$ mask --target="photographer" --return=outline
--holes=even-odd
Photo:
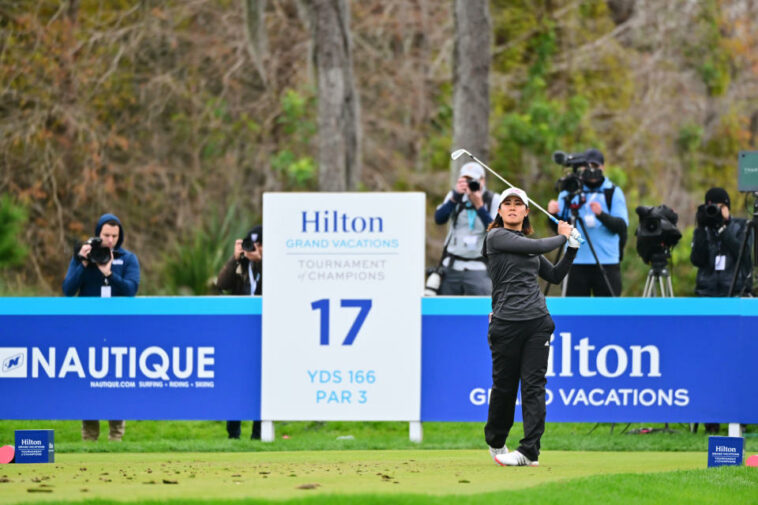
[[[747,230],[747,220],[730,216],[730,199],[728,194],[723,188],[711,188],[706,192],[704,204],[699,206],[696,215],[697,227],[694,231],[691,254],[691,263],[698,268],[695,292],[697,296],[708,297],[722,297],[729,296],[729,290],[734,273],[741,243]],[[745,254],[736,279],[735,293],[749,292],[752,288],[752,265],[750,254]]]
[[[82,245],[76,247],[62,286],[64,296],[80,296],[91,297],[136,296],[140,280],[140,268],[137,256],[121,247],[124,240],[123,228],[118,218],[112,214],[105,214],[98,220],[95,230],[95,236]],[[98,420],[84,420],[82,424],[82,439],[95,441],[99,438],[100,425]],[[125,430],[125,420],[110,420],[109,425],[109,441],[121,441]]]
[[[446,239],[441,265],[445,270],[439,290],[439,295],[491,295],[492,283],[488,276],[481,252],[487,228],[497,214],[497,196],[485,188],[485,172],[483,167],[475,162],[468,162],[461,167],[459,180],[435,212],[435,221],[439,226],[450,221],[450,228]]]
[[[226,291],[233,295],[262,295],[262,225],[256,225],[246,234],[244,239],[237,239],[234,244],[234,253],[224,266],[218,276],[217,287],[221,290]],[[241,435],[241,421],[227,421],[226,427],[229,439],[239,439]],[[261,439],[261,421],[256,419],[253,423],[251,439]]]
[[[690,258],[693,265],[698,268],[695,291],[697,296],[706,297],[729,297],[729,291],[734,272],[737,267],[736,263],[741,243],[747,228],[747,220],[732,217],[730,213],[730,199],[728,193],[722,188],[715,187],[708,190],[705,195],[705,203],[698,207],[696,215],[697,227],[694,232]],[[743,289],[752,290],[752,265],[750,255],[746,253],[743,257],[741,271],[736,278],[735,293],[742,293]],[[718,433],[720,428],[719,423],[705,423],[706,433]],[[693,429],[697,431],[697,423]]]
[[[620,264],[623,254],[623,246],[626,241],[628,214],[625,198],[623,191],[604,176],[604,156],[598,149],[590,148],[583,155],[586,164],[578,168],[577,173],[582,187],[572,194],[565,190],[561,191],[557,200],[550,200],[547,211],[561,220],[570,221],[573,214],[584,223],[587,238],[594,248],[597,258],[597,262],[590,247],[582,248],[578,253],[569,273],[566,292],[566,296],[620,296],[622,288]],[[598,266],[598,262],[602,265],[610,283],[613,293],[609,291]]]

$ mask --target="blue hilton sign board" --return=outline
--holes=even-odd
[[[15,430],[15,463],[50,463],[54,462],[54,430],[50,429],[46,430]]]
[[[740,437],[710,436],[708,446],[708,467],[727,466],[742,466],[744,439]]]

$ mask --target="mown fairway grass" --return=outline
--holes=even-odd
[[[408,423],[297,422],[276,424],[277,441],[270,443],[249,440],[250,422],[243,422],[243,440],[227,440],[223,421],[129,421],[123,443],[107,442],[107,423],[103,422],[100,442],[82,442],[79,421],[0,421],[0,445],[13,443],[13,429],[56,429],[56,463],[49,465],[0,465],[0,505],[18,503],[71,503],[106,504],[128,501],[143,503],[195,503],[199,505],[265,503],[341,504],[345,503],[460,504],[601,504],[758,504],[758,470],[751,468],[706,469],[707,434],[688,434],[686,425],[671,425],[679,432],[642,435],[620,434],[625,425],[616,425],[613,434],[606,423],[591,431],[593,424],[548,424],[539,468],[500,468],[490,460],[482,439],[482,423],[425,423],[423,444],[408,442]],[[754,427],[748,427],[746,455],[758,452],[758,440],[754,435]],[[521,424],[516,425],[508,444],[513,447],[522,434]],[[353,439],[338,440],[349,434]]]
[[[318,451],[238,453],[63,454],[52,465],[18,465],[2,467],[0,478],[9,482],[0,483],[0,500],[4,503],[23,503],[53,500],[78,500],[94,498],[115,500],[216,499],[284,499],[322,495],[420,495],[441,497],[455,495],[479,495],[497,492],[510,492],[558,482],[555,492],[574,486],[569,482],[575,479],[603,476],[607,479],[584,483],[602,495],[631,492],[630,499],[648,493],[647,478],[662,479],[661,475],[641,478],[634,476],[644,487],[630,489],[624,482],[629,476],[619,479],[606,477],[620,474],[655,473],[704,468],[704,454],[687,452],[648,452],[642,453],[572,452],[556,451],[544,453],[540,468],[503,468],[494,464],[483,450],[404,450],[400,451]],[[732,503],[749,503],[749,499],[758,499],[758,493],[751,495],[748,490],[758,491],[758,471],[725,474],[715,471],[683,472],[663,481],[675,484],[675,497],[686,487],[699,482],[710,485],[714,475],[730,482],[720,493]],[[583,494],[588,492],[580,486],[572,492]],[[663,486],[657,492],[672,493]]]

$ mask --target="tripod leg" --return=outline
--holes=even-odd
[[[611,297],[615,297],[616,295],[606,274],[605,270],[600,262],[593,245],[590,239],[583,221],[580,217],[576,219],[578,221],[582,229],[583,235],[586,241],[590,248],[592,254],[600,271]]]
[[[664,281],[663,276],[659,276],[658,279],[660,288],[661,296],[662,297],[666,297],[667,295],[664,284]]]
[[[671,275],[667,276],[668,286],[669,294],[668,296],[673,298],[674,296],[673,286],[671,276],[669,276]]]
[[[754,222],[749,222],[744,235],[742,239],[736,264],[735,265],[735,270],[733,274],[729,289],[728,296],[730,297],[734,296],[734,292],[736,284],[736,281],[741,269],[742,258],[744,254],[748,244],[748,238],[754,230]],[[744,289],[744,283],[743,286]]]

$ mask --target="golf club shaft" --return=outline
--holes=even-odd
[[[508,181],[503,177],[492,169],[486,164],[465,149],[462,149],[458,151],[467,154],[471,158],[482,166],[499,179],[510,187],[516,187]],[[527,196],[528,201],[537,208],[541,211],[553,222],[557,225],[560,221],[555,217],[549,213],[542,207],[533,200]],[[579,236],[578,240],[581,244],[585,242],[583,238]],[[456,156],[454,159],[458,157]]]
[[[481,165],[491,173],[502,181],[506,184],[511,187],[516,187],[508,181],[484,163],[471,153],[466,152],[472,159]],[[542,207],[531,199],[532,198],[527,197],[530,203],[541,211],[551,219],[554,223],[558,224],[559,220],[549,213]]]

